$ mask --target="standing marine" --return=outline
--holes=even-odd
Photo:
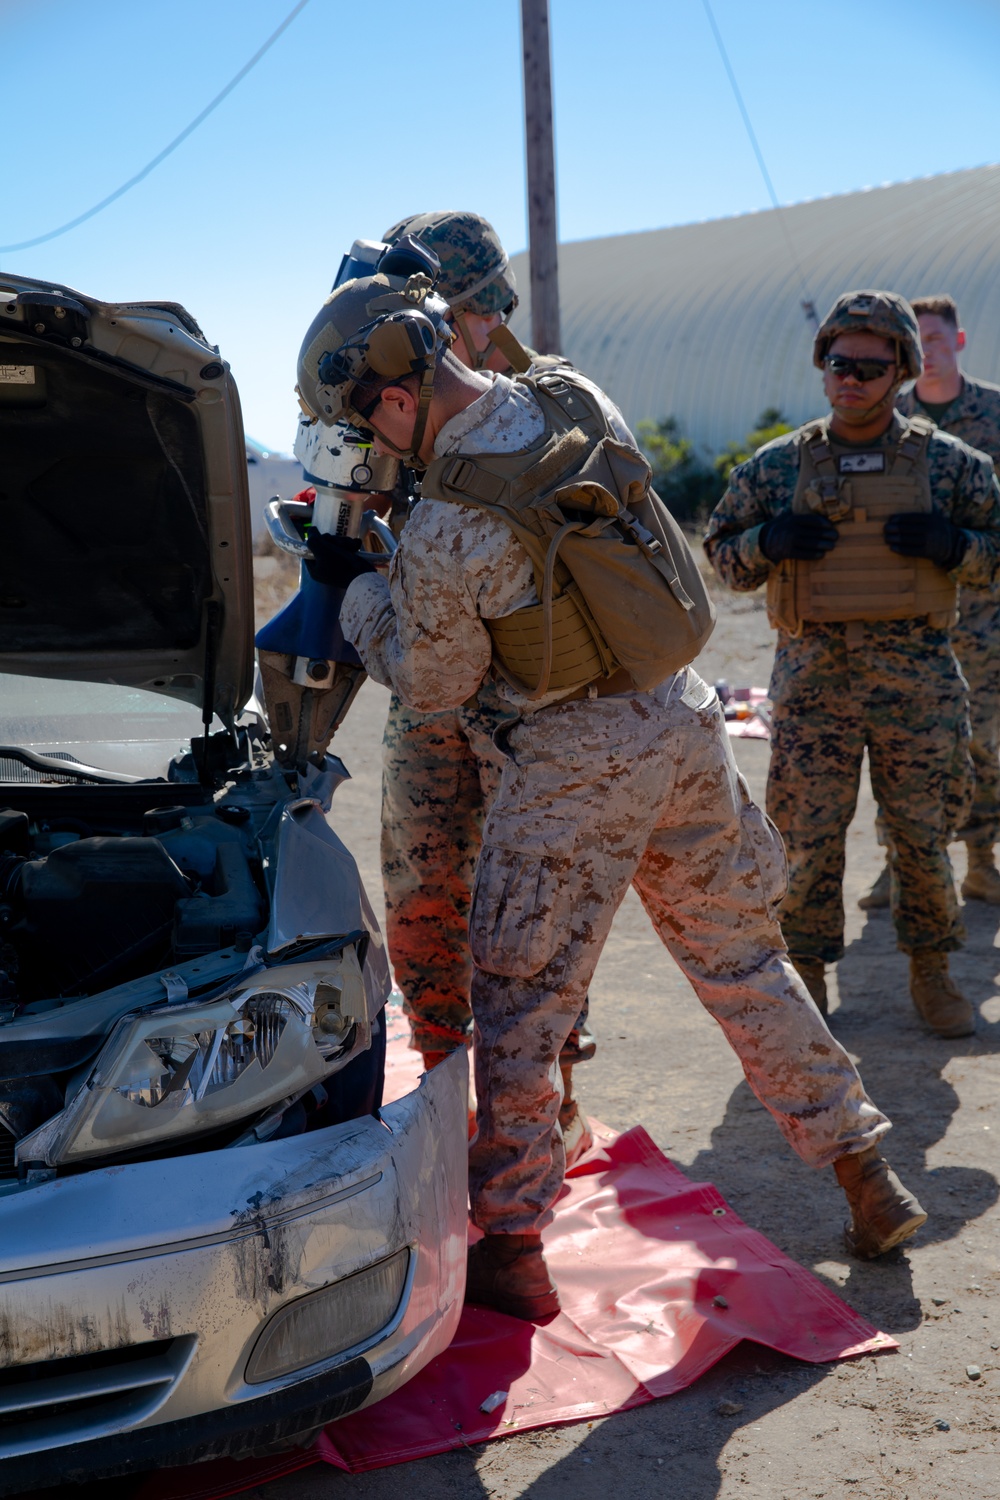
[[[1000,582],[985,588],[963,584],[959,592],[959,618],[951,636],[953,648],[968,684],[975,789],[969,818],[955,835],[967,845],[968,869],[961,888],[963,897],[1000,905],[1000,874],[995,863],[994,846],[1000,837]],[[924,368],[920,379],[897,398],[896,407],[905,417],[926,416],[940,429],[962,439],[969,446],[987,454],[996,466],[1000,464],[1000,386],[964,375],[958,360],[966,341],[954,300],[948,294],[916,298],[912,305],[919,326]],[[888,865],[860,904],[865,909],[888,907],[890,898]]]
[[[498,789],[504,758],[492,738],[512,713],[488,681],[465,702],[433,713],[410,707],[393,691],[384,732],[381,852],[389,954],[411,1029],[411,1046],[420,1051],[428,1070],[472,1038],[470,997],[472,966],[468,940],[468,915],[484,817]],[[466,367],[507,373],[539,363],[537,356],[526,354],[506,325],[517,304],[516,283],[499,236],[487,219],[468,211],[439,211],[410,216],[386,231],[383,240],[392,247],[408,235],[433,253],[440,264],[433,290],[448,304],[444,319],[456,334],[451,350]],[[573,1065],[594,1055],[595,1043],[586,1026],[587,1004],[561,1051],[561,1066],[564,1095],[559,1118],[568,1160],[575,1160],[593,1141],[571,1086]]]
[[[832,412],[768,444],[735,470],[710,520],[704,547],[718,575],[734,590],[751,590],[766,582],[769,617],[779,632],[770,689],[775,715],[766,805],[789,851],[789,886],[779,914],[789,954],[821,1009],[826,1005],[825,967],[844,954],[843,882],[846,832],[855,808],[863,756],[867,748],[873,790],[884,816],[892,874],[892,913],[899,947],[910,956],[910,991],[916,1009],[932,1031],[951,1038],[974,1031],[974,1009],[948,974],[948,955],[963,938],[946,844],[967,816],[971,776],[965,684],[950,644],[959,585],[989,588],[1000,560],[1000,491],[989,459],[920,417],[901,416],[893,407],[901,383],[922,373],[917,322],[908,302],[890,292],[860,291],[841,295],[817,332],[813,353]]]
[[[832,1165],[851,1206],[847,1243],[861,1257],[881,1254],[913,1233],[927,1217],[877,1152],[889,1122],[868,1098],[854,1065],[829,1031],[788,958],[775,914],[785,886],[782,846],[736,770],[717,696],[687,666],[712,625],[702,581],[680,534],[650,489],[650,472],[618,410],[598,389],[570,368],[515,378],[464,367],[449,350],[454,337],[427,282],[376,275],[337,288],[307,331],[299,359],[300,398],[321,421],[343,418],[372,432],[376,447],[423,469],[422,497],[403,530],[387,579],[345,553],[345,572],[355,569],[340,619],[370,673],[421,712],[455,708],[491,678],[517,718],[505,732],[502,781],[484,830],[469,918],[479,1131],[470,1147],[470,1210],[484,1237],[470,1250],[467,1298],[527,1319],[553,1314],[560,1306],[542,1255],[541,1234],[563,1179],[559,1053],[575,1023],[618,905],[634,883],[657,931],[737,1053],[751,1086],[799,1157],[816,1167]]]

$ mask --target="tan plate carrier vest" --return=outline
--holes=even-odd
[[[542,439],[529,450],[509,454],[489,453],[438,458],[429,465],[421,485],[421,497],[457,502],[495,514],[508,525],[531,559],[539,604],[521,607],[508,616],[483,620],[492,640],[494,669],[528,699],[573,691],[625,668],[638,690],[647,691],[693,660],[714,626],[714,610],[695,562],[677,523],[650,487],[650,468],[639,452],[615,439],[599,400],[565,368],[517,378],[536,397],[547,423]]]
[[[904,419],[905,428],[895,445],[874,450],[886,455],[884,472],[840,474],[829,441],[825,419],[803,427],[800,440],[800,471],[791,507],[794,513],[817,512],[836,524],[840,535],[834,548],[818,561],[785,560],[772,570],[767,581],[767,608],[771,624],[799,636],[805,622],[822,623],[903,619],[925,616],[932,627],[950,628],[956,621],[957,589],[944,570],[927,559],[900,556],[889,549],[882,533],[886,519],[899,512],[926,512],[932,509],[927,449],[934,426],[924,418]]]

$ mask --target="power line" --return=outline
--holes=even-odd
[[[725,69],[749,139],[784,236],[790,256],[798,274],[803,294],[802,306],[808,320],[818,327],[818,320],[814,304],[811,298],[803,269],[797,255],[762,152],[753,127],[709,0],[701,0]]]
[[[265,55],[310,1],[298,0],[289,13],[267,40],[212,101],[157,155],[138,172],[113,192],[88,210],[59,227],[42,235],[15,244],[0,246],[0,253],[4,254],[32,248],[69,232],[98,214],[143,180],[195,131],[229,95]]]

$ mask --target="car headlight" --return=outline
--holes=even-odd
[[[115,1025],[91,1072],[64,1110],[17,1144],[17,1162],[54,1166],[139,1149],[185,1136],[214,1132],[309,1089],[371,1043],[371,1027],[362,972],[353,946],[335,955],[315,962],[284,965],[235,984],[229,993],[206,1002],[167,1003],[125,1015]]]

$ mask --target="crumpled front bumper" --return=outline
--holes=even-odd
[[[459,1319],[464,1288],[467,1204],[466,1054],[456,1053],[403,1098],[382,1109],[383,1124],[369,1117],[308,1135],[251,1147],[94,1170],[31,1186],[0,1200],[0,1494],[85,1477],[247,1452],[294,1436],[388,1395],[449,1345]],[[408,1248],[409,1266],[399,1307],[384,1329],[326,1360],[276,1380],[251,1385],[244,1379],[248,1360],[262,1330],[279,1308]]]

